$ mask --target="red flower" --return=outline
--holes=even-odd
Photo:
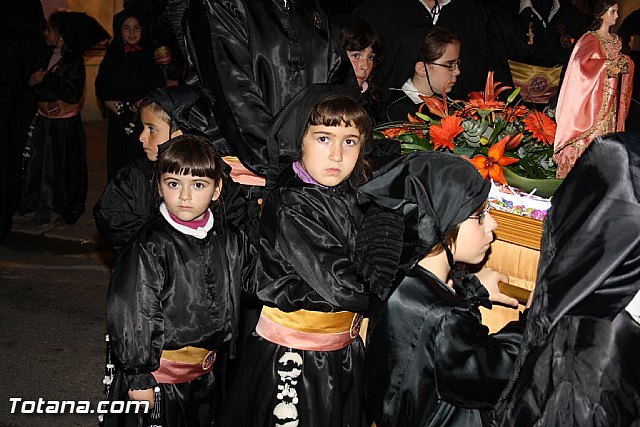
[[[393,139],[399,136],[409,132],[409,130],[403,127],[393,127],[395,128],[390,128],[379,131],[388,139]]]
[[[544,144],[553,145],[555,140],[555,135],[557,124],[545,114],[540,112],[534,111],[522,120],[525,125],[525,129],[533,134],[533,137]]]
[[[462,133],[464,129],[461,127],[462,119],[457,116],[447,116],[442,119],[439,125],[431,125],[429,131],[435,149],[442,147],[447,148],[453,152],[454,146],[453,139],[457,136]]]
[[[511,137],[507,136],[491,147],[488,152],[488,157],[481,155],[476,156],[470,160],[486,180],[487,176],[495,181],[506,185],[507,183],[505,179],[502,167],[519,161],[519,159],[506,157],[504,155],[505,148]]]

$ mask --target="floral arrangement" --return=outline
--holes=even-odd
[[[520,89],[513,90],[505,101],[499,100],[497,95],[512,88],[493,81],[493,72],[489,72],[484,91],[470,93],[468,101],[447,101],[446,96],[438,97],[421,97],[424,102],[414,116],[410,114],[406,123],[389,123],[376,128],[377,136],[401,141],[403,153],[421,150],[447,150],[468,158],[478,169],[484,177],[506,184],[503,168],[507,167],[517,175],[536,179],[555,178],[556,166],[553,160],[553,147],[556,124],[548,114],[530,109],[518,102],[514,103]],[[430,115],[424,114],[424,108],[428,109]]]

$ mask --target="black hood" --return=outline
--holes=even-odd
[[[211,141],[221,155],[229,155],[229,149],[227,143],[221,135],[213,113],[213,109],[215,101],[213,94],[209,91],[198,86],[183,85],[165,87],[156,89],[149,93],[145,99],[159,105],[179,127],[183,133],[194,134],[206,137]]]
[[[267,146],[269,158],[269,168],[267,174],[267,191],[271,189],[281,171],[289,165],[298,159],[303,138],[312,108],[321,101],[335,95],[343,95],[356,100],[351,92],[343,86],[327,84],[314,84],[303,89],[281,109],[272,122],[267,138]],[[367,144],[362,150],[367,149]]]
[[[401,271],[406,272],[429,253],[433,247],[444,240],[444,236],[456,225],[464,221],[486,201],[490,188],[490,183],[484,180],[478,171],[468,160],[453,154],[430,151],[421,151],[403,156],[376,172],[371,180],[359,187],[359,192],[376,205],[387,210],[394,211],[404,226],[404,232],[402,238],[402,251],[397,262]],[[375,233],[376,229],[363,232]],[[387,261],[379,259],[380,264]]]
[[[50,15],[49,20],[63,38],[65,49],[76,55],[81,55],[95,44],[110,38],[108,33],[95,19],[81,12],[56,12]]]
[[[122,47],[125,43],[122,37],[121,28],[125,20],[131,17],[135,17],[141,26],[142,31],[141,36],[140,45],[147,47],[150,45],[150,38],[147,25],[141,14],[136,8],[131,7],[123,10],[114,15],[112,23],[113,33],[113,40],[110,46],[115,46]]]

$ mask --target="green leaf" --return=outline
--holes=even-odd
[[[401,144],[401,149],[403,154],[416,151],[429,151],[432,149],[422,146],[423,145],[411,144]]]
[[[521,87],[519,87],[512,91],[512,92],[507,99],[506,103],[507,105],[511,103],[517,96],[520,92],[521,91]]]

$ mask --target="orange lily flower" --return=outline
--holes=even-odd
[[[388,139],[393,139],[401,135],[405,134],[409,132],[409,130],[403,127],[393,127],[395,128],[390,128],[379,131]]]
[[[452,151],[454,150],[454,144],[453,139],[464,131],[461,125],[463,120],[459,117],[454,115],[445,117],[441,120],[440,125],[431,125],[429,129],[429,135],[431,136],[434,146],[434,150],[442,147],[447,148]]]
[[[420,97],[431,113],[441,118],[443,118],[449,115],[447,102],[444,95],[441,99],[435,96],[428,97],[420,95]]]
[[[488,177],[497,182],[507,185],[504,175],[502,167],[512,164],[519,161],[519,159],[506,157],[504,155],[505,147],[511,136],[507,136],[491,147],[488,152],[488,157],[481,155],[476,156],[469,160],[479,171],[485,180]]]
[[[521,132],[515,135],[508,135],[509,139],[506,145],[505,149],[508,150],[512,150],[519,146],[523,139],[524,136]]]
[[[557,126],[555,122],[545,114],[540,112],[534,111],[522,120],[525,125],[525,129],[533,134],[533,137],[544,144],[553,145],[555,140],[555,135]]]
[[[468,104],[472,107],[470,112],[481,110],[491,111],[504,109],[505,103],[496,99],[500,93],[511,88],[510,86],[503,85],[499,82],[494,84],[493,73],[491,70],[488,74],[485,86],[485,90],[481,92],[471,92],[469,95],[470,98]]]

